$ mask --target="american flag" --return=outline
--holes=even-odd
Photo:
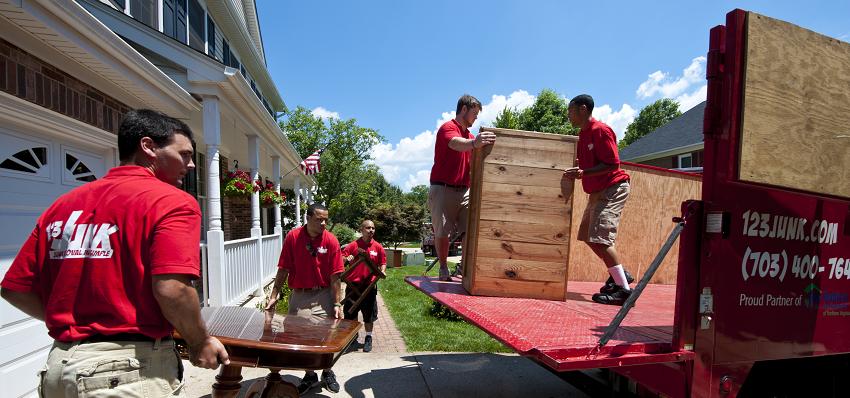
[[[315,174],[320,172],[320,159],[321,153],[325,150],[323,148],[316,151],[305,159],[300,164],[301,168],[305,173],[307,175]]]

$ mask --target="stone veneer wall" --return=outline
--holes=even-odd
[[[124,115],[130,108],[59,69],[0,38],[0,90],[46,108],[115,134]]]

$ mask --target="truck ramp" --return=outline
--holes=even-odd
[[[463,287],[459,279],[443,283],[432,277],[408,276],[405,281],[522,355],[531,358],[556,371],[569,371],[585,369],[686,361],[693,358],[693,351],[675,351],[672,346],[675,293],[675,285],[648,285],[634,307],[606,346],[593,353],[601,336],[620,307],[598,304],[591,301],[592,294],[598,292],[601,282],[570,282],[566,301],[480,296],[472,296]]]

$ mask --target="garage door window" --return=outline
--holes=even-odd
[[[84,182],[89,182],[94,181],[97,179],[92,171],[81,161],[74,156],[66,152],[65,156],[66,170],[71,173],[73,179],[77,181]]]
[[[0,168],[8,170],[32,174],[37,174],[39,170],[42,167],[47,164],[47,147],[34,147],[16,153],[10,157],[0,162]]]

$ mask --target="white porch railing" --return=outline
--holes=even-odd
[[[203,255],[204,266],[204,287],[208,289],[204,295],[204,303],[221,303],[221,305],[237,305],[258,292],[262,292],[262,288],[275,274],[282,244],[282,235],[267,235],[259,237],[254,237],[229,241],[224,242],[220,264],[215,264],[214,259],[209,256]],[[209,283],[209,280],[221,281],[221,284]],[[202,255],[208,251],[202,250]]]

